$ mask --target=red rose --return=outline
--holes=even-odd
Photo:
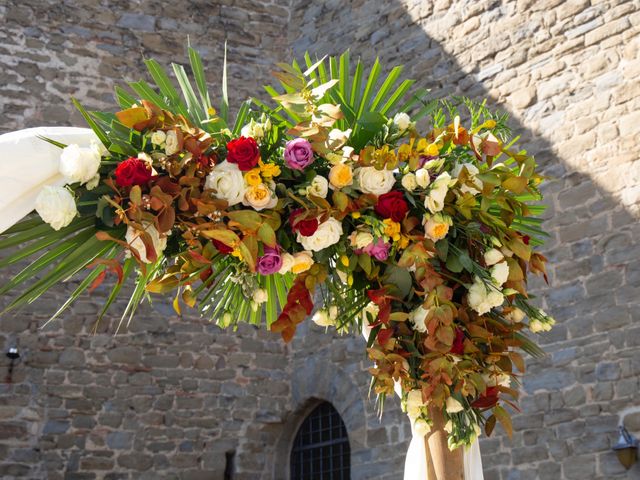
[[[115,172],[116,184],[121,187],[129,187],[135,185],[144,185],[151,179],[152,175],[150,166],[144,161],[137,158],[131,157],[122,162],[118,165]]]
[[[319,224],[318,218],[304,219],[297,221],[296,220],[305,210],[301,208],[292,211],[289,217],[289,223],[293,232],[295,233],[299,233],[304,236],[310,236],[314,234],[318,228]]]
[[[464,345],[465,335],[463,330],[457,327],[456,332],[456,336],[453,343],[451,350],[450,348],[450,353],[460,355],[464,354]]]
[[[375,208],[375,212],[383,218],[389,218],[396,222],[400,222],[403,220],[409,209],[402,192],[398,191],[392,191],[379,196]]]
[[[260,158],[260,154],[257,143],[253,138],[241,136],[237,139],[230,141],[227,145],[227,161],[238,165],[238,168],[242,171],[246,171],[250,170],[256,166]]]
[[[214,239],[213,238],[212,242],[216,249],[222,254],[229,254],[233,252],[233,248],[230,247],[224,243],[218,240]]]

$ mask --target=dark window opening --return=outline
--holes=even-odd
[[[235,451],[229,451],[225,453],[225,461],[224,480],[233,480],[234,463]]]
[[[339,414],[329,402],[323,402],[314,409],[304,421],[300,427],[295,438],[290,460],[291,480],[350,480],[350,447],[346,428]]]

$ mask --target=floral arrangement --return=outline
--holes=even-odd
[[[142,81],[129,84],[132,92],[116,88],[120,112],[87,112],[76,103],[101,143],[87,147],[61,144],[60,171],[68,180],[66,187],[44,187],[36,204],[39,217],[27,218],[0,237],[0,248],[23,247],[0,262],[3,267],[32,256],[38,257],[0,289],[0,295],[25,286],[8,308],[16,308],[31,302],[56,283],[84,273],[82,281],[53,319],[84,291],[96,289],[109,273],[116,275],[100,318],[122,290],[127,279],[135,275],[129,303],[120,321],[129,321],[148,293],[172,294],[178,314],[185,304],[226,328],[241,322],[262,323],[290,342],[299,323],[309,316],[319,325],[366,332],[374,390],[381,400],[399,386],[405,409],[418,433],[430,430],[430,408],[443,409],[451,449],[473,442],[483,425],[489,435],[498,420],[510,433],[511,423],[505,404],[515,408],[517,378],[525,369],[520,350],[539,355],[540,350],[524,333],[550,329],[553,319],[531,304],[527,289],[527,273],[545,274],[545,258],[533,249],[542,243],[540,187],[542,180],[533,157],[514,149],[504,115],[491,113],[484,104],[464,99],[428,100],[426,91],[411,92],[413,80],[400,81],[402,67],[396,67],[382,80],[377,60],[367,76],[360,61],[352,71],[347,53],[313,62],[307,54],[305,71],[296,63],[280,66],[278,87],[266,87],[276,106],[252,100],[243,103],[231,125],[225,85],[219,114],[211,105],[200,56],[189,48],[195,90],[182,66],[173,65],[183,99],[156,61],[146,62],[157,89]]]

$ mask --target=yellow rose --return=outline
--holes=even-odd
[[[262,183],[262,180],[260,174],[260,169],[258,168],[254,168],[254,169],[247,171],[244,175],[245,182],[250,186],[256,186]]]
[[[353,181],[353,174],[352,170],[350,166],[343,163],[340,163],[333,166],[330,170],[329,175],[329,179],[331,186],[337,189],[342,188],[346,186],[352,185]]]
[[[400,235],[401,227],[399,223],[394,221],[391,219],[384,219],[383,222],[385,226],[385,230],[384,231],[385,235],[389,236],[392,240],[396,241],[400,240]]]
[[[259,211],[268,208],[273,208],[277,203],[277,199],[268,186],[263,183],[257,185],[248,187],[244,195],[243,204],[246,206],[250,206]]]
[[[291,268],[291,272],[295,274],[301,273],[309,270],[314,263],[313,258],[311,252],[307,251],[304,251],[293,254],[293,265]]]

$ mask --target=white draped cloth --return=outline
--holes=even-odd
[[[73,143],[88,147],[92,140],[98,141],[96,136],[91,129],[70,127],[37,127],[0,135],[0,232],[4,231],[19,221],[34,209],[37,196],[44,186],[51,185],[64,186],[65,180],[58,170],[61,149],[43,140],[38,137],[45,137],[67,145]]]
[[[65,179],[58,171],[61,149],[46,142],[38,137],[46,137],[64,144],[76,144],[86,147],[98,139],[91,129],[70,127],[38,127],[0,135],[0,232],[5,231],[35,209],[35,201],[42,188],[47,185],[64,185]],[[413,437],[406,455],[404,480],[433,480],[427,478],[426,455],[424,437],[414,433],[412,424]],[[464,480],[483,480],[482,465],[478,441],[464,450]],[[368,333],[364,330],[363,335],[368,339]]]

